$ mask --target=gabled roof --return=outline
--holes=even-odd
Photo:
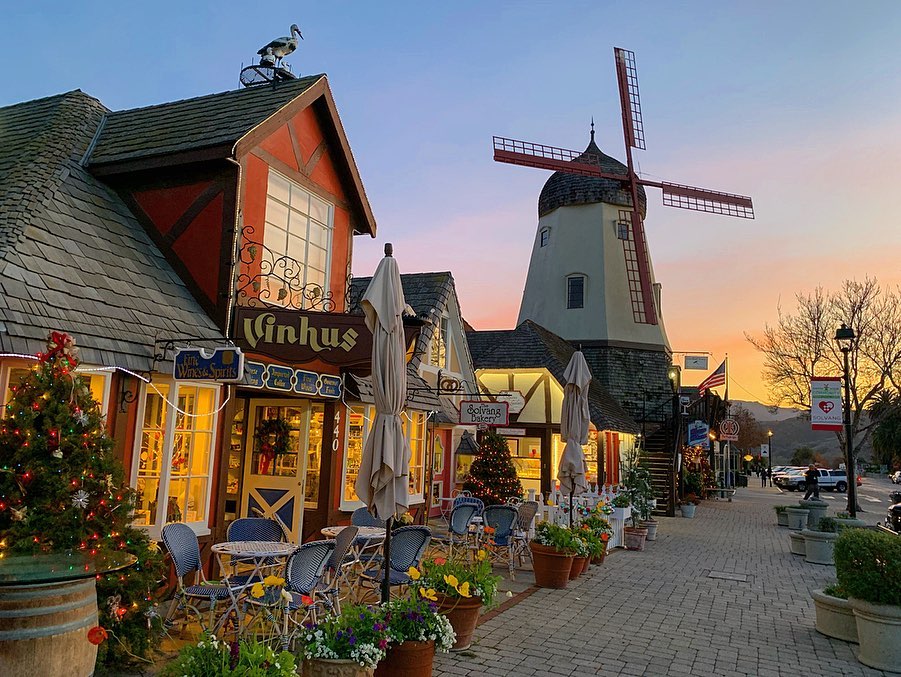
[[[232,146],[243,136],[325,76],[320,74],[296,79],[282,81],[273,86],[257,86],[139,108],[113,112],[107,115],[101,134],[90,156],[91,166],[226,145]]]
[[[84,362],[142,370],[149,369],[154,355],[154,340],[185,337],[225,340],[115,192],[85,171],[80,162],[107,110],[96,100],[77,90],[61,95],[0,108],[0,291],[0,350],[27,354],[43,350],[48,333],[56,329],[74,334]]]
[[[566,382],[563,375],[575,349],[570,343],[530,320],[526,320],[513,330],[466,332],[475,367],[479,369],[513,369],[546,368],[563,387]],[[600,430],[610,430],[629,433],[639,433],[640,427],[609,393],[593,377],[589,387],[589,406],[591,421]]]

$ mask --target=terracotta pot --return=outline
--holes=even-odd
[[[603,564],[607,554],[607,548],[608,542],[604,542],[604,548],[600,555],[592,557],[591,562],[593,564]]]
[[[434,640],[422,641],[407,640],[398,645],[393,645],[388,649],[386,658],[379,663],[375,670],[374,677],[431,677],[435,650]]]
[[[567,553],[560,553],[551,547],[538,544],[531,541],[529,545],[533,556],[533,565],[536,585],[543,588],[562,589],[566,588],[569,580],[574,555]]]
[[[346,659],[313,659],[304,661],[301,674],[305,677],[373,677],[374,672],[374,668],[361,667],[359,663],[352,660]]]
[[[450,597],[439,594],[437,603],[439,612],[448,618],[456,634],[456,640],[451,649],[456,651],[468,649],[472,642],[472,637],[474,633],[482,607],[482,599],[478,597],[463,598],[459,597]]]
[[[627,549],[630,550],[640,551],[644,549],[644,544],[647,534],[647,529],[640,527],[624,527],[624,542]]]
[[[573,580],[579,577],[584,572],[587,567],[588,561],[588,557],[576,556],[573,557],[569,576],[569,580]]]

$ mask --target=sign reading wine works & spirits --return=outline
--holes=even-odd
[[[221,347],[209,352],[201,348],[182,348],[175,352],[173,374],[176,380],[195,380],[229,382],[242,380],[244,368],[244,357],[240,349],[235,347]]]

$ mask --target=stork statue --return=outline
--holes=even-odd
[[[296,24],[292,24],[290,28],[290,36],[277,38],[269,43],[257,52],[261,56],[260,65],[267,66],[276,67],[280,66],[283,58],[295,51],[298,45],[298,38],[303,39],[301,32]]]

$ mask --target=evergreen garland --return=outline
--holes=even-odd
[[[511,497],[521,498],[524,493],[505,438],[490,429],[482,438],[478,455],[473,461],[468,475],[463,484],[463,490],[469,491],[473,496],[482,500],[486,505],[503,504]]]
[[[0,421],[0,545],[9,555],[78,551],[93,556],[123,551],[137,556],[137,562],[129,568],[97,577],[97,592],[100,624],[116,637],[100,644],[98,654],[98,672],[120,668],[128,652],[142,657],[148,653],[161,622],[154,599],[162,574],[162,557],[144,532],[131,526],[136,499],[135,492],[126,485],[124,468],[113,452],[113,440],[108,436],[98,403],[92,397],[86,381],[74,372],[77,362],[73,340],[68,335],[55,332],[50,337],[47,353],[39,354],[39,362],[16,384],[11,385],[12,396]]]

